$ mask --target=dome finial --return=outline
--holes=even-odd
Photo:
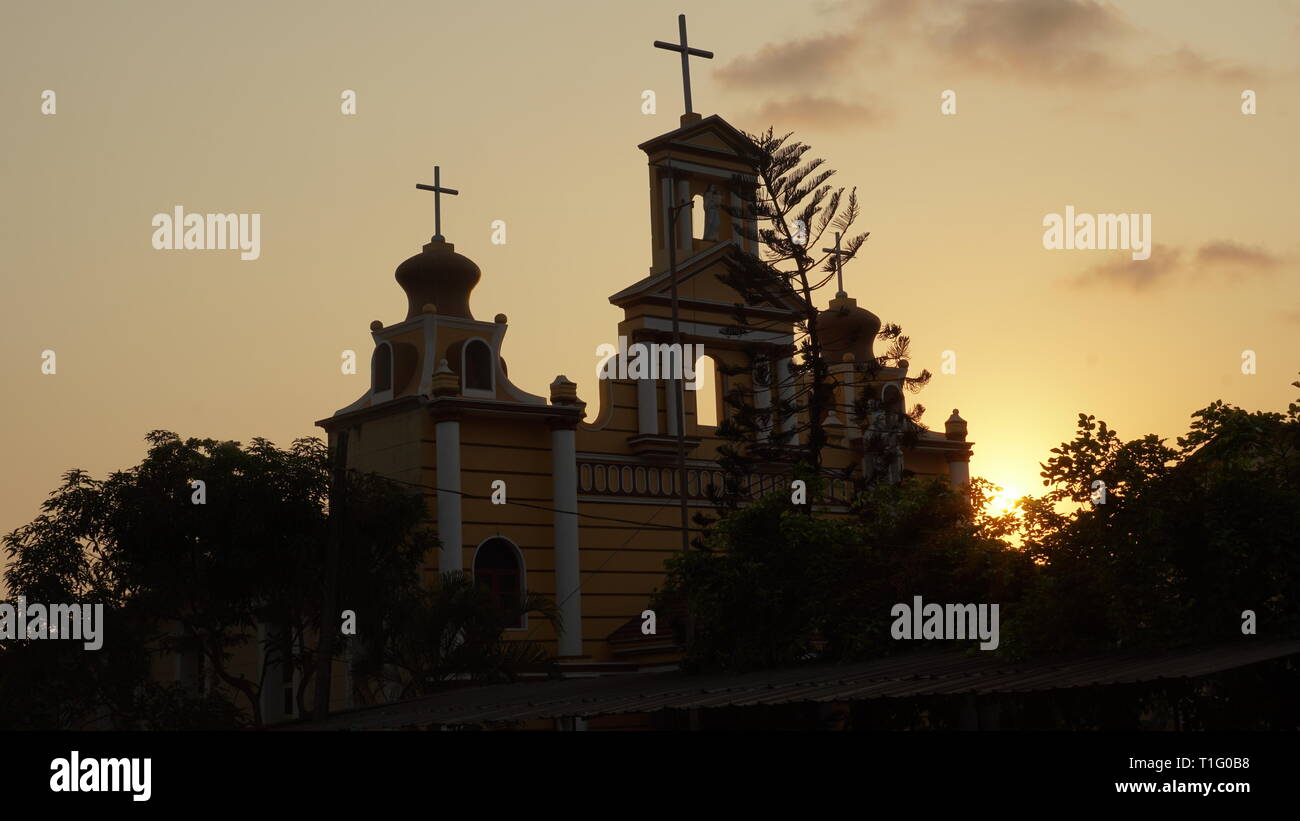
[[[837,279],[837,286],[836,299],[842,299],[847,298],[847,294],[844,289],[843,285],[842,270],[842,264],[844,257],[850,256],[850,252],[845,251],[841,249],[841,233],[836,231],[834,248],[823,248],[822,251],[831,255]]]
[[[968,435],[968,424],[959,414],[958,410],[955,407],[952,414],[945,422],[945,436],[948,440],[959,441],[965,441]]]
[[[689,57],[694,56],[712,60],[714,56],[712,52],[696,48],[690,47],[688,42],[686,20],[685,14],[678,14],[680,43],[669,43],[661,41],[654,41],[654,47],[680,53],[681,69],[683,78],[684,100],[685,113],[681,119],[682,127],[691,122],[697,121],[701,118],[693,111],[689,67]]]
[[[408,297],[408,320],[424,313],[426,305],[435,305],[438,315],[473,319],[469,304],[469,295],[481,278],[481,272],[476,264],[461,254],[455,253],[453,244],[435,236],[419,253],[407,259],[396,269],[395,277]]]
[[[441,232],[440,206],[442,194],[458,195],[458,190],[441,187],[440,182],[440,167],[435,164],[434,173],[434,184],[430,186],[425,184],[416,184],[417,189],[432,191],[435,197],[435,235],[431,238],[431,242],[441,242],[446,241]]]
[[[875,361],[874,342],[882,327],[881,320],[873,313],[858,306],[856,300],[842,293],[836,296],[825,310],[819,312],[816,322],[816,328],[823,357],[830,363],[842,362],[844,353],[853,353],[854,361],[867,362]]]

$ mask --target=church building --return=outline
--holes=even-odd
[[[771,362],[772,384],[754,384],[717,368],[712,391],[678,390],[672,374],[582,381],[556,376],[544,397],[517,388],[508,375],[507,317],[477,318],[470,294],[484,274],[439,233],[396,269],[396,280],[407,296],[407,314],[389,324],[374,320],[370,386],[359,399],[320,422],[334,448],[345,442],[347,467],[422,487],[442,546],[426,559],[426,574],[464,570],[505,600],[527,589],[553,598],[563,619],[559,630],[537,619],[521,621],[507,633],[546,646],[562,671],[577,675],[652,669],[674,661],[671,632],[660,625],[659,636],[642,636],[641,617],[664,578],[664,561],[681,548],[677,463],[679,395],[686,453],[684,490],[692,513],[709,507],[708,487],[721,483],[716,427],[702,421],[725,418],[724,394],[735,388],[752,392],[756,408],[775,408],[797,387],[789,374],[801,306],[795,294],[770,295],[743,308],[763,329],[734,335],[737,292],[718,278],[737,249],[756,251],[730,218],[718,219],[718,203],[736,175],[755,180],[755,149],[743,134],[719,117],[687,113],[678,128],[640,144],[648,162],[649,273],[610,284],[610,302],[624,312],[611,338],[625,337],[628,345],[672,341],[670,261],[675,262],[682,341],[723,367],[757,355]],[[841,290],[817,322],[839,397],[825,424],[834,447],[824,451],[828,468],[866,460],[863,443],[876,421],[848,412],[862,396],[873,398],[882,418],[903,425],[905,363],[867,373],[880,320]],[[890,480],[903,472],[949,477],[956,486],[969,481],[966,424],[954,410],[942,433],[925,431],[905,448],[894,437]],[[751,493],[790,492],[788,469],[775,465],[753,477]],[[824,508],[846,510],[850,483],[833,481]],[[590,419],[583,397],[599,396],[599,414]],[[673,204],[694,201],[705,207],[682,208],[671,220]],[[800,420],[776,418],[772,425],[797,426]]]

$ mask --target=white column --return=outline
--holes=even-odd
[[[555,572],[555,594],[562,621],[559,645],[559,656],[582,656],[582,630],[580,588],[579,535],[577,516],[577,475],[575,430],[556,427],[552,432],[553,483]]]
[[[436,424],[437,511],[437,529],[442,545],[439,567],[439,572],[459,571],[463,569],[460,447],[459,419],[440,420]]]
[[[679,390],[677,380],[666,378],[663,382],[666,396],[666,425],[667,435],[677,436],[677,410]]]
[[[969,474],[969,462],[964,459],[959,460],[955,459],[948,462],[951,483],[953,487],[960,487],[969,484],[970,479]]]
[[[658,434],[657,381],[649,378],[637,379],[638,429],[640,434]]]

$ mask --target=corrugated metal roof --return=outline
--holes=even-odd
[[[1247,637],[1230,643],[1164,653],[1128,652],[1018,663],[962,651],[921,652],[848,665],[817,666],[751,673],[692,676],[680,672],[635,674],[465,688],[393,704],[359,709],[334,715],[326,721],[296,724],[284,729],[387,729],[413,726],[475,724],[566,717],[581,717],[732,706],[772,705],[800,702],[836,702],[932,695],[1017,693],[1200,676],[1300,653],[1300,640],[1260,642]]]

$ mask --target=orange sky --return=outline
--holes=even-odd
[[[870,242],[845,275],[852,296],[911,335],[913,367],[937,373],[919,396],[934,427],[958,406],[976,443],[972,471],[1021,491],[1038,491],[1038,462],[1072,431],[1078,412],[1098,413],[1127,437],[1184,432],[1189,412],[1219,398],[1252,408],[1283,409],[1300,365],[1296,182],[1300,177],[1300,3],[1265,0],[1250,3],[1036,0],[932,2],[452,3],[422,2],[7,3],[0,22],[2,202],[0,368],[8,402],[0,435],[0,532],[27,522],[64,471],[77,466],[98,475],[139,462],[147,430],[248,441],[258,435],[284,444],[363,393],[371,320],[400,321],[406,306],[392,270],[434,233],[431,196],[413,188],[441,164],[444,184],[463,192],[444,207],[444,234],[484,270],[471,304],[478,317],[510,316],[504,351],[513,381],[539,395],[558,372],[573,378],[594,415],[596,346],[612,341],[619,314],[606,297],[645,274],[650,256],[643,140],[675,127],[682,102],[677,58],[650,45],[676,36],[676,13],[688,13],[692,44],[718,55],[693,64],[696,109],[747,129],[792,130],[839,171],[836,182],[859,187]],[[261,213],[261,258],[241,262],[237,251],[154,251],[150,218],[179,204],[188,211]],[[1083,213],[1151,213],[1156,252],[1142,263],[1121,252],[1044,250],[1042,219],[1071,205]],[[339,373],[342,350],[359,351],[361,376]],[[342,90],[357,91],[358,114],[340,115]],[[944,89],[957,92],[957,115],[939,113]],[[491,245],[491,222],[506,220],[508,243]],[[1241,114],[1242,90],[1256,91],[1258,114]],[[657,114],[640,113],[644,89],[657,92]],[[57,92],[57,114],[41,114],[43,90]],[[43,350],[57,352],[57,374],[41,374]],[[1245,349],[1257,352],[1258,373],[1240,373]],[[956,353],[957,374],[939,373],[944,350]]]

